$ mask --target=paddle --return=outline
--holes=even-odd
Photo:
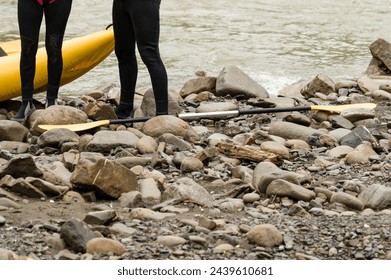
[[[273,108],[262,108],[238,110],[216,112],[194,113],[190,113],[178,114],[177,117],[184,120],[193,120],[205,118],[232,117],[249,114],[256,114],[273,113],[282,112],[320,110],[334,112],[340,112],[347,109],[372,109],[376,107],[376,104],[372,103],[357,103],[359,104],[337,105],[317,105],[297,107]],[[153,117],[143,117],[141,118],[117,119],[96,121],[78,124],[43,125],[38,125],[39,128],[45,131],[56,128],[66,128],[75,132],[87,130],[102,126],[107,126],[111,124],[119,124],[144,122]]]

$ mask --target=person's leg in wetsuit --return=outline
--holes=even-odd
[[[53,105],[57,97],[59,88],[63,64],[62,59],[62,45],[63,37],[71,8],[72,0],[51,1],[47,0],[40,1],[32,0],[18,0],[18,20],[21,43],[21,50],[20,71],[22,95],[22,106],[12,119],[21,122],[25,121],[30,114],[35,110],[33,103],[34,83],[34,79],[36,67],[36,54],[38,49],[39,35],[43,16],[45,13],[46,32],[45,37],[45,41],[48,58],[48,70],[47,105]]]
[[[56,102],[60,85],[63,66],[62,47],[65,30],[71,10],[72,0],[58,0],[51,4],[46,6],[44,10],[46,27],[45,44],[48,57],[48,74],[47,97],[46,107],[57,104]]]
[[[138,70],[137,60],[135,51],[136,43],[142,60],[147,67],[150,77],[155,98],[156,110],[156,115],[168,114],[168,81],[166,69],[161,59],[159,49],[160,19],[160,0],[113,0],[113,23],[115,42],[115,52],[118,62],[121,90],[120,103],[115,112],[119,118],[126,118],[130,116],[133,109],[134,96],[135,92]]]

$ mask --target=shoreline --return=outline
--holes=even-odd
[[[238,68],[227,67],[216,77],[210,77],[199,71],[197,77],[186,82],[179,92],[170,91],[170,113],[192,112],[199,113],[255,108],[279,108],[322,104],[333,106],[353,104],[358,108],[336,113],[327,110],[246,115],[229,118],[214,118],[185,121],[173,115],[154,117],[144,123],[135,123],[131,126],[119,125],[100,126],[90,130],[75,132],[66,129],[40,130],[38,124],[85,123],[92,120],[113,119],[113,108],[118,97],[118,87],[106,88],[106,92],[96,90],[74,99],[64,99],[62,105],[34,111],[25,125],[9,121],[13,109],[19,106],[18,101],[9,101],[1,111],[0,130],[0,235],[3,241],[0,250],[0,259],[58,259],[89,260],[144,259],[198,260],[203,259],[248,259],[288,260],[319,259],[350,260],[391,259],[390,231],[391,195],[388,186],[388,178],[391,171],[389,116],[388,105],[391,101],[391,92],[387,86],[365,76],[356,81],[348,80],[334,81],[321,73],[307,83],[290,85],[279,97],[268,96],[266,91]],[[149,90],[137,96],[135,118],[153,114],[153,93]],[[379,106],[373,110],[360,108],[361,103],[374,103]]]

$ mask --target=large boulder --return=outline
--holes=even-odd
[[[216,96],[224,96],[229,95],[233,97],[242,96],[247,99],[255,97],[256,98],[268,98],[269,94],[265,88],[260,85],[240,69],[235,66],[231,65],[223,68],[220,72],[217,78],[216,85]]]

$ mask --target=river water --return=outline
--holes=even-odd
[[[239,67],[273,94],[285,86],[301,79],[307,79],[321,73],[334,77],[357,77],[365,71],[371,59],[369,44],[379,37],[391,42],[391,18],[389,11],[391,0],[372,1],[368,0],[191,0],[162,0],[161,9],[161,54],[168,72],[170,87],[178,91],[185,82],[193,77],[196,70],[203,70],[214,77],[224,65],[233,64]],[[111,21],[111,1],[91,0],[73,0],[73,7],[66,33],[66,38],[72,38],[104,29]],[[97,67],[82,77],[63,87],[60,93],[75,96],[83,94],[87,91],[111,84],[118,84],[118,75],[116,57],[112,54]],[[18,27],[16,17],[17,1],[0,0],[0,42],[18,38]],[[138,88],[150,88],[149,76],[144,65],[140,62],[140,71],[138,81]]]

